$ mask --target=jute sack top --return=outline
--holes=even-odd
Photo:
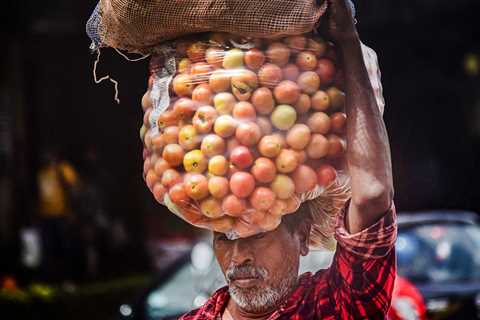
[[[231,33],[246,37],[255,37],[272,38],[281,36],[301,34],[312,31],[317,24],[327,8],[327,2],[314,0],[142,0],[101,0],[87,24],[87,32],[97,46],[108,46],[133,52],[142,53],[148,53],[161,42],[194,33],[211,31]]]

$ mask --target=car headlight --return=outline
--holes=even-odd
[[[448,299],[444,298],[435,298],[427,300],[426,306],[428,311],[437,313],[440,312],[445,311],[448,307],[449,303]]]

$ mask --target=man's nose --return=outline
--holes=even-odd
[[[232,249],[232,255],[231,259],[234,265],[242,265],[254,262],[254,255],[251,244],[249,244],[249,242],[244,239],[237,239],[236,241],[235,239]]]

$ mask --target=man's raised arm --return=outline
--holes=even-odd
[[[376,101],[362,54],[361,44],[347,0],[329,0],[330,9],[329,24],[329,32],[339,51],[345,75],[347,130],[347,164],[351,176],[352,192],[352,198],[346,220],[346,226],[350,233],[356,233],[374,224],[392,206],[393,190],[391,159],[387,131]]]

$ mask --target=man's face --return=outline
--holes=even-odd
[[[228,283],[230,295],[239,307],[248,312],[255,313],[265,312],[275,308],[291,293],[297,284],[300,253],[305,255],[305,246],[299,234],[289,232],[285,225],[281,224],[276,230],[260,234],[249,238],[234,240],[228,240],[223,233],[214,233],[214,251],[223,273]]]

